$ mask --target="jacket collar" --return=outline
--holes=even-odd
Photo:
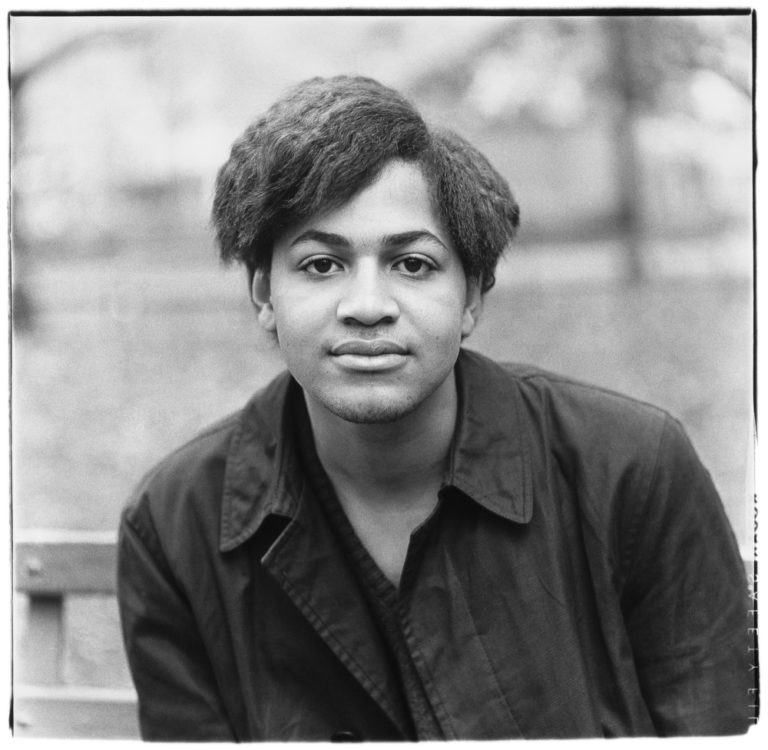
[[[533,503],[532,472],[528,432],[524,422],[523,402],[516,379],[500,366],[483,356],[463,349],[456,366],[459,401],[459,414],[451,453],[447,483],[489,511],[509,521],[525,524],[531,520]],[[227,454],[222,502],[220,550],[224,552],[234,549],[253,535],[269,515],[276,515],[291,519],[297,517],[302,481],[296,450],[291,437],[292,404],[301,396],[300,386],[287,373],[283,373],[253,397],[241,414]]]
[[[508,520],[520,523],[528,523],[532,517],[533,495],[533,483],[528,430],[524,421],[524,405],[517,381],[504,368],[487,358],[474,352],[463,349],[457,363],[456,374],[459,397],[459,413],[452,451],[448,483],[491,512]]]

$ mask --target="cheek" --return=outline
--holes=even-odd
[[[462,287],[459,291],[451,289],[433,298],[426,304],[422,304],[415,317],[416,323],[431,337],[442,340],[451,340],[460,335],[464,309],[464,292]]]
[[[338,299],[340,293],[338,285],[327,281],[311,281],[305,278],[297,279],[291,275],[286,278],[280,278],[273,286],[272,295],[273,303],[282,310],[284,315],[293,315],[306,318],[318,315],[320,311],[328,311]]]
[[[316,298],[307,294],[289,293],[282,292],[273,294],[272,301],[275,316],[275,320],[278,334],[285,338],[293,338],[310,337],[312,329],[317,327],[322,317],[319,312]]]
[[[310,338],[310,330],[308,325],[302,325],[300,320],[297,320],[294,315],[288,316],[283,316],[276,313],[275,322],[276,334],[279,340],[281,348],[285,350],[300,348],[304,348],[306,340]]]

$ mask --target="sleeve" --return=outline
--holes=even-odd
[[[646,502],[635,512],[629,536],[632,548],[622,604],[642,691],[659,735],[732,735],[746,732],[750,725],[756,673],[749,649],[750,643],[749,594],[744,568],[734,536],[710,476],[700,462],[680,424],[668,417],[659,446],[654,475]]]
[[[139,505],[126,509],[122,516],[118,542],[118,600],[126,654],[138,696],[140,730],[143,739],[167,741],[234,741],[233,733],[225,714],[208,657],[188,604],[175,584],[146,510]]]

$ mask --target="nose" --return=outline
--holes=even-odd
[[[350,275],[337,308],[337,316],[340,321],[349,324],[372,326],[382,323],[392,323],[399,317],[400,311],[399,306],[391,292],[390,283],[385,271],[371,264],[362,264],[355,273]]]

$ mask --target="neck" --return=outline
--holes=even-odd
[[[354,487],[358,492],[395,499],[398,492],[406,492],[441,483],[443,477],[456,422],[457,400],[455,379],[452,373],[441,386],[414,411],[393,422],[372,424],[357,424],[341,419],[305,395],[318,456],[334,484]]]

